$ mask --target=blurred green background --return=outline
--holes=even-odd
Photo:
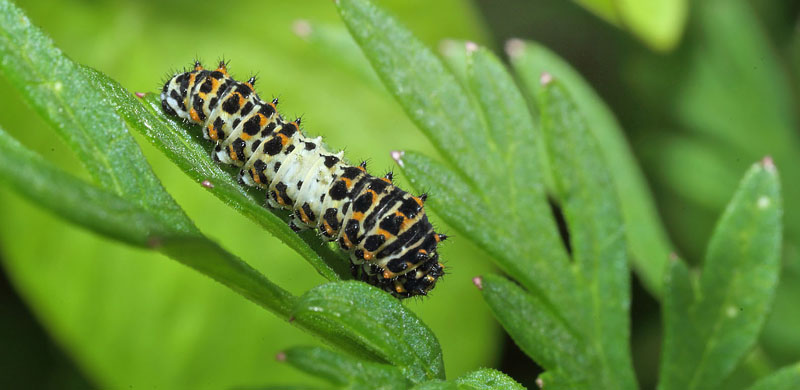
[[[800,60],[799,3],[790,1],[680,0],[625,1],[501,0],[375,1],[392,12],[428,45],[437,49],[445,38],[468,39],[501,52],[507,39],[515,37],[540,41],[570,61],[594,86],[620,119],[650,184],[677,251],[692,263],[700,261],[713,224],[746,168],[765,154],[773,154],[783,177],[786,205],[785,265],[775,309],[761,340],[762,370],[800,359],[800,305],[800,263],[796,247],[800,239],[800,156],[797,121]],[[276,361],[273,356],[287,346],[319,343],[217,283],[162,256],[99,238],[59,220],[0,188],[0,254],[4,272],[0,287],[0,387],[74,388],[97,387],[207,388],[309,383],[313,380]],[[211,65],[224,56],[239,80],[256,73],[262,97],[281,97],[280,111],[287,117],[302,115],[306,132],[323,136],[332,149],[344,148],[350,161],[368,160],[373,174],[392,169],[390,150],[410,149],[436,153],[379,83],[345,31],[330,1],[247,1],[202,4],[192,1],[153,1],[25,0],[17,3],[71,58],[108,74],[131,91],[157,91],[169,73],[188,65],[197,57]],[[454,234],[442,251],[449,273],[429,299],[406,302],[434,331],[442,344],[448,376],[454,377],[480,366],[499,367],[527,385],[535,378],[534,364],[513,346],[494,321],[469,280],[491,268],[483,251]],[[295,294],[324,281],[300,257],[192,182],[146,142],[139,142],[158,176],[203,232]],[[0,125],[24,143],[71,172],[87,177],[71,153],[20,99],[20,95],[0,77]],[[635,283],[633,310],[633,353],[642,388],[653,387],[661,338],[658,303]],[[434,213],[432,220],[445,232],[449,232]]]

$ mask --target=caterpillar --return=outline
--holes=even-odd
[[[238,82],[229,75],[224,61],[214,70],[204,69],[199,61],[195,61],[193,70],[176,74],[164,83],[160,96],[163,112],[201,126],[204,138],[215,142],[212,157],[215,161],[240,167],[239,182],[265,190],[267,207],[287,209],[293,212],[289,224],[294,231],[316,228],[323,240],[336,241],[342,250],[348,252],[354,277],[386,291],[400,299],[428,294],[443,273],[444,267],[439,261],[437,245],[447,237],[435,232],[425,213],[424,205],[427,195],[413,196],[393,184],[391,172],[382,178],[369,175],[364,162],[357,166],[348,165],[343,159],[343,152],[331,153],[322,145],[321,137],[307,138],[300,130],[301,120],[287,121],[276,112],[277,98],[269,102],[261,100],[254,90],[255,76],[244,82]]]

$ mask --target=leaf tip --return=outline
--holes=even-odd
[[[146,95],[146,93],[142,92],[135,92],[135,96],[141,99],[142,97],[143,99]]]
[[[548,72],[543,72],[540,76],[539,81],[542,86],[546,86],[550,84],[553,80],[553,76]]]
[[[468,40],[465,44],[465,48],[466,52],[468,55],[473,53],[478,50],[478,46],[475,42],[469,41]]]
[[[473,284],[480,290],[484,289],[483,288],[483,281],[481,276],[475,276],[477,277],[473,277],[472,280]]]
[[[401,168],[404,167],[404,163],[402,159],[403,155],[404,156],[405,152],[401,150],[394,150],[390,152],[391,157]]]
[[[202,186],[209,189],[213,189],[215,187],[213,183],[209,180],[205,180],[201,182],[201,184]]]
[[[776,167],[774,163],[774,161],[771,156],[767,155],[761,160],[761,164],[764,169],[768,172],[770,173],[774,173],[776,171]]]
[[[520,56],[524,50],[525,44],[523,40],[518,38],[513,38],[506,41],[505,46],[505,50],[507,54],[510,58],[514,59]]]
[[[275,356],[275,359],[280,362],[282,362],[286,361],[287,356],[285,352],[284,351],[280,351],[282,352],[278,352]]]
[[[312,27],[309,21],[304,19],[296,19],[292,24],[291,28],[293,33],[299,37],[307,40],[313,31]]]

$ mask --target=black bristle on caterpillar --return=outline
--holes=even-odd
[[[267,102],[260,99],[253,89],[256,78],[252,77],[244,83],[235,80],[227,73],[227,63],[222,60],[216,70],[206,70],[196,60],[193,70],[175,75],[166,82],[161,92],[161,101],[164,112],[202,126],[204,137],[216,143],[212,156],[215,160],[241,168],[239,179],[241,183],[266,190],[267,205],[292,211],[291,228],[296,231],[315,228],[324,240],[337,242],[341,249],[349,253],[354,277],[382,289],[401,299],[427,294],[443,274],[443,266],[438,260],[437,244],[447,237],[435,232],[424,211],[424,204],[427,194],[416,197],[393,185],[391,172],[381,179],[366,173],[366,162],[352,166],[343,161],[343,152],[329,153],[321,143],[321,136],[310,140],[298,129],[302,120],[286,121],[276,111],[277,99]]]

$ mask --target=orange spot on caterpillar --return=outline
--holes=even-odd
[[[281,145],[284,146],[289,142],[289,140],[285,135],[281,133],[277,133],[277,135],[281,140]]]
[[[210,139],[214,141],[218,141],[219,139],[217,130],[213,127],[213,123],[208,126],[208,132]]]
[[[333,228],[331,227],[327,221],[323,221],[323,226],[328,236],[332,236],[334,232]]]
[[[388,269],[384,270],[384,271],[382,275],[384,279],[390,279],[396,276],[397,275]]]
[[[228,147],[229,151],[229,155],[230,157],[233,161],[237,161],[238,159],[238,157],[236,153],[231,146]]]
[[[377,234],[382,235],[385,239],[389,240],[388,239],[393,236],[391,233],[383,229],[378,229]]]
[[[193,107],[190,111],[190,116],[193,121],[197,122],[201,122],[201,121],[197,112]]]
[[[299,208],[301,219],[304,223],[308,224],[311,222],[310,219],[303,208]]]

